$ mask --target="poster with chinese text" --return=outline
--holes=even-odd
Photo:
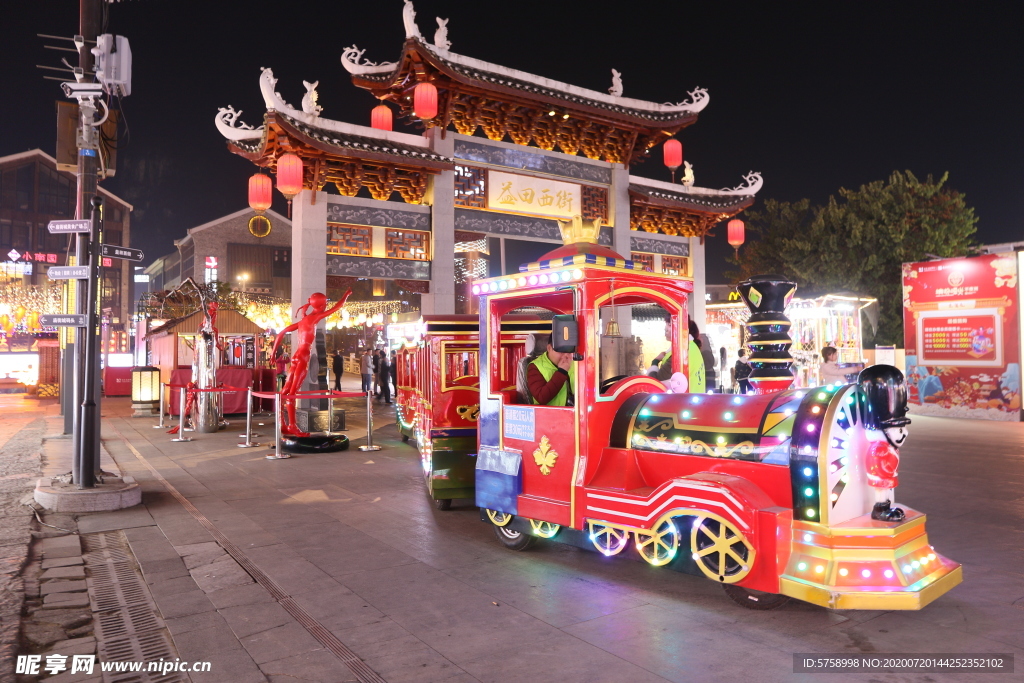
[[[903,264],[903,305],[907,376],[911,413],[916,414],[1016,421],[1020,419],[1021,399],[1021,365],[1018,320],[1018,273],[1016,253],[1008,253]]]

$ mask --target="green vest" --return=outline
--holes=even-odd
[[[706,389],[705,367],[701,351],[694,341],[690,340],[688,344],[688,393],[704,393]],[[664,382],[671,378],[671,361],[672,355],[670,351],[663,359],[659,369],[658,379]]]
[[[694,341],[690,340],[688,345],[689,375],[689,392],[694,393],[704,393],[706,390],[705,366],[701,350]]]
[[[558,371],[558,367],[551,361],[545,351],[530,364],[537,367],[546,381],[550,381],[554,374]],[[575,377],[575,362],[570,367],[568,372],[569,378],[567,382],[563,385],[558,393],[547,405],[552,406],[566,406],[569,387],[574,383]],[[540,404],[537,399],[531,397],[534,404]]]

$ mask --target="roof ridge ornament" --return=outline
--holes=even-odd
[[[741,184],[733,188],[724,188],[719,190],[719,194],[734,195],[753,195],[757,193],[763,185],[763,179],[761,173],[752,171],[744,175],[745,185]]]
[[[268,67],[261,67],[260,87],[267,109],[272,111],[283,110],[295,110],[283,98],[276,90],[277,78],[274,77],[272,69]]]
[[[443,19],[437,16],[436,19],[438,26],[434,36],[434,46],[442,50],[449,51],[452,45],[448,38],[448,30],[447,26],[449,19]]]
[[[388,73],[394,70],[397,66],[397,62],[387,62],[377,63],[367,60],[363,60],[363,54],[365,49],[361,50],[355,45],[344,49],[341,58],[341,62],[344,67],[350,74],[357,75]]]
[[[623,84],[620,72],[613,68],[611,69],[612,75],[612,85],[607,92],[615,97],[621,97],[623,93]]]
[[[232,105],[218,109],[218,113],[215,118],[215,123],[218,130],[225,138],[235,141],[254,139],[258,139],[262,137],[264,130],[263,126],[256,128],[239,120],[242,113],[241,109],[236,111]]]
[[[689,187],[693,186],[695,179],[694,169],[690,162],[684,160],[684,167],[685,169],[681,181],[684,186]]]
[[[404,0],[403,15],[403,21],[407,39],[414,38],[423,39],[415,19],[416,15],[413,5],[412,0]]]
[[[679,107],[686,107],[690,110],[696,113],[702,111],[707,105],[709,101],[709,94],[707,88],[697,87],[693,91],[689,91],[690,98],[689,102],[685,100],[677,103],[668,102],[662,103],[666,106]]]
[[[315,117],[319,117],[323,109],[318,103],[318,93],[316,89],[318,85],[319,81],[311,82],[303,81],[306,92],[302,100],[302,109],[304,113],[309,114]]]

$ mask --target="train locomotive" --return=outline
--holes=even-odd
[[[961,565],[938,554],[928,541],[924,514],[894,503],[900,447],[907,434],[905,387],[899,370],[888,366],[869,367],[855,384],[790,389],[788,321],[783,312],[796,287],[778,278],[755,278],[739,288],[752,313],[749,323],[755,395],[687,393],[687,301],[693,290],[692,279],[648,272],[598,242],[599,223],[576,219],[561,226],[565,245],[521,268],[520,274],[478,281],[472,288],[480,303],[474,390],[478,401],[475,452],[461,455],[465,467],[473,467],[472,491],[482,516],[505,546],[520,551],[540,539],[552,539],[616,556],[631,547],[649,564],[698,575],[722,584],[731,598],[752,609],[770,609],[794,598],[837,609],[920,609],[962,581]],[[610,321],[633,306],[654,303],[666,313],[673,377],[667,384],[651,377],[619,374],[610,355],[600,353],[616,333]],[[574,367],[566,406],[536,405],[522,379],[531,357],[525,341],[510,338],[506,327],[525,309],[549,317],[554,350],[573,354]],[[433,472],[431,442],[421,431],[417,442],[430,480]]]

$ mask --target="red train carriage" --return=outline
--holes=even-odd
[[[449,509],[453,499],[474,499],[475,461],[479,404],[479,317],[474,315],[425,315],[419,321],[389,325],[389,337],[404,339],[404,345],[397,353],[397,385],[396,410],[400,433],[405,441],[412,439],[419,450],[429,493],[439,509]],[[498,370],[495,379],[503,386],[514,386],[518,362],[526,353],[525,344],[533,333],[550,333],[550,323],[534,316],[514,315],[503,321],[500,346],[497,351]]]
[[[889,427],[879,421],[885,398],[902,392],[902,377],[895,368],[870,369],[881,390],[869,395],[868,384],[779,391],[752,396],[669,393],[663,383],[647,376],[607,377],[615,371],[602,367],[602,325],[622,306],[657,303],[667,314],[673,370],[686,377],[686,307],[692,281],[648,272],[596,242],[597,230],[579,221],[562,229],[567,245],[524,267],[519,275],[481,281],[473,288],[480,296],[479,412],[475,499],[503,544],[520,550],[540,536],[592,548],[613,556],[632,543],[646,562],[704,576],[723,584],[730,596],[747,606],[767,609],[793,597],[833,608],[918,609],[961,582],[961,566],[937,554],[927,541],[924,514],[879,503],[895,484],[899,441],[887,445]],[[533,405],[511,386],[502,325],[524,304],[551,312],[556,349],[575,353],[574,405],[563,407]],[[778,321],[761,316],[768,340],[759,353],[766,385],[787,385],[777,368],[789,341]]]

